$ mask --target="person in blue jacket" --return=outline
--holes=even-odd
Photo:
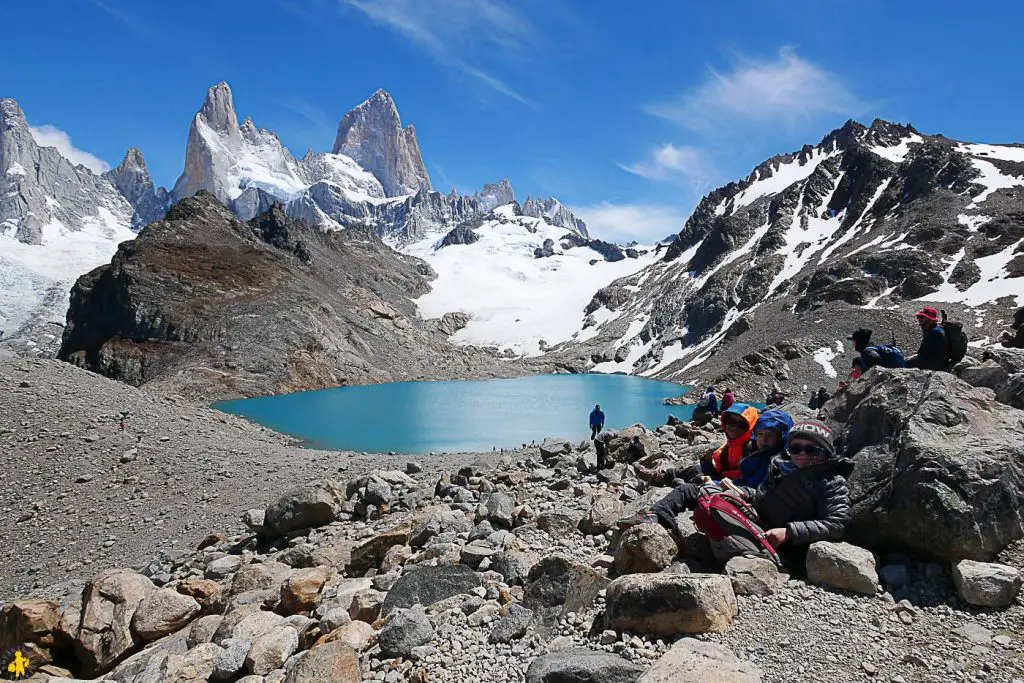
[[[596,435],[604,428],[605,420],[605,415],[598,403],[590,414],[589,419],[589,423],[592,431],[591,440],[595,439]]]
[[[767,479],[771,460],[783,451],[790,430],[794,423],[792,417],[785,411],[774,409],[760,414],[753,430],[753,435],[748,454],[739,461],[740,476],[732,482],[737,485],[757,488]],[[694,466],[682,468],[672,468],[652,470],[641,467],[637,468],[640,474],[651,479],[652,484],[664,483],[669,484],[675,480],[680,480],[692,482],[702,478]]]

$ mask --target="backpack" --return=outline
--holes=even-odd
[[[941,326],[945,333],[947,348],[947,359],[950,366],[958,364],[966,355],[968,348],[968,338],[963,329],[962,323],[948,320],[944,309],[941,313],[942,319]]]
[[[757,514],[753,507],[737,493],[726,491],[716,485],[704,485],[700,490],[692,519],[697,530],[706,535],[716,560],[724,564],[736,556],[756,556],[772,560],[778,567],[782,564],[777,552],[766,539]]]
[[[704,409],[708,408],[710,402],[710,398],[708,393],[704,393],[697,404],[699,408],[704,408]]]
[[[880,345],[873,345],[864,350],[872,349],[878,353],[881,360],[881,366],[888,368],[906,368],[906,361],[904,353],[899,348],[894,345],[888,344],[882,344]]]

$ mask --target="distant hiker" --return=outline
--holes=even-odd
[[[693,412],[692,421],[702,425],[710,422],[711,418],[719,414],[718,400],[713,386],[709,386],[706,391],[702,394]]]
[[[605,423],[605,415],[602,411],[600,406],[598,403],[589,415],[589,422],[592,432],[591,437],[592,441],[603,428]]]
[[[617,431],[610,429],[605,429],[598,433],[594,440],[595,449],[597,457],[597,471],[607,469],[607,448],[610,441],[617,436]]]
[[[937,371],[948,369],[950,357],[945,330],[939,323],[939,315],[935,308],[926,307],[915,314],[922,331],[922,340],[917,354],[907,360],[905,367]]]
[[[903,352],[894,344],[871,344],[870,340],[872,333],[871,329],[862,328],[855,331],[848,339],[854,342],[854,348],[861,356],[863,372],[878,365],[889,368],[899,368],[906,367],[906,361]]]
[[[647,456],[646,448],[639,436],[634,435],[628,448],[628,455],[630,462],[635,462]]]
[[[722,398],[721,405],[721,411],[723,413],[731,407],[735,402],[735,397],[733,393],[731,388],[727,388]]]
[[[787,413],[780,410],[767,410],[758,417],[754,430],[754,445],[746,447],[749,452],[739,463],[740,477],[731,481],[740,486],[758,487],[766,479],[771,460],[783,450],[789,432],[793,425],[793,418]],[[677,468],[660,468],[652,470],[637,466],[637,470],[645,478],[650,479],[652,484],[668,485],[676,480],[689,481],[693,479],[691,467]]]
[[[126,420],[129,415],[129,411],[121,411],[119,415],[119,430],[123,432],[126,428]]]
[[[1008,348],[1020,348],[1024,349],[1024,307],[1017,310],[1014,314],[1011,328],[1015,333],[1004,331],[1001,338],[1001,346]]]
[[[623,522],[627,525],[639,523],[658,523],[678,534],[675,517],[684,510],[694,510],[694,526],[708,537],[716,559],[723,564],[734,556],[751,554],[769,558],[781,564],[778,549],[782,549],[790,565],[798,569],[803,563],[805,550],[812,542],[841,540],[850,516],[849,494],[846,478],[852,471],[853,461],[837,457],[830,429],[818,420],[797,422],[789,431],[785,453],[772,459],[766,479],[759,487],[734,487],[723,481],[724,486],[683,484],[655,504],[649,512],[642,512]]]
[[[819,388],[817,395],[817,408],[821,410],[828,401],[830,396],[825,386]]]

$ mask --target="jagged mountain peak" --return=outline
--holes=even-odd
[[[0,123],[2,126],[0,133],[5,129],[17,127],[27,129],[27,122],[24,114],[17,101],[12,98],[0,98]]]
[[[502,179],[501,182],[485,184],[481,190],[474,194],[479,210],[484,213],[491,211],[499,206],[510,204],[516,201],[514,189],[508,179]]]
[[[239,127],[233,101],[233,96],[230,87],[224,80],[208,89],[206,97],[198,113],[213,130],[230,136],[238,134]]]
[[[133,147],[129,147],[120,163],[115,169],[115,171],[122,171],[131,168],[135,168],[146,169],[146,164],[143,153],[137,148]]]
[[[397,108],[390,94],[383,90],[378,90],[368,99],[344,115],[339,124],[332,152],[350,157],[379,179],[388,196],[413,194],[421,190],[432,190],[430,180],[419,149],[415,128],[411,125],[403,129]]]

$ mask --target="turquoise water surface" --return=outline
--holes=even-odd
[[[408,382],[337,388],[216,403],[214,407],[304,440],[311,447],[340,450],[410,453],[488,451],[494,448],[509,448],[553,435],[578,440],[589,437],[588,416],[596,402],[601,404],[608,427],[623,428],[638,422],[653,428],[665,423],[668,414],[687,420],[693,406],[666,406],[663,399],[686,392],[687,386],[630,376],[590,374],[554,374],[512,379],[432,382]]]

